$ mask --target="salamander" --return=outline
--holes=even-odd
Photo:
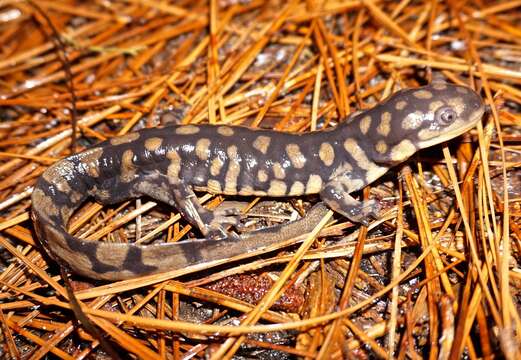
[[[110,280],[124,279],[182,268],[194,264],[225,258],[294,237],[312,229],[325,208],[294,223],[237,236],[225,228],[238,224],[240,214],[233,210],[208,210],[200,204],[194,192],[203,191],[215,194],[251,196],[286,197],[318,194],[327,207],[355,222],[364,224],[377,215],[378,207],[374,201],[360,202],[351,195],[382,176],[392,167],[406,160],[418,150],[452,139],[474,127],[484,113],[484,105],[479,95],[470,88],[441,82],[435,82],[423,87],[400,90],[372,108],[351,115],[337,126],[313,132],[294,133],[227,125],[174,125],[161,128],[145,129],[110,139],[82,152],[60,160],[48,168],[37,181],[32,194],[32,215],[37,235],[52,256],[68,264],[73,271],[90,278]],[[89,196],[105,205],[144,195],[175,207],[187,221],[199,229],[205,238],[201,240],[147,245],[90,241],[80,239],[67,232],[67,223],[74,212]]]

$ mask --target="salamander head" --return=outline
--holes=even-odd
[[[429,147],[457,137],[474,127],[482,117],[485,108],[480,96],[470,88],[446,83],[435,82],[430,85],[414,89],[403,90],[393,95],[380,105],[368,111],[366,116],[361,115],[358,119],[361,132],[368,138],[372,148],[366,150],[375,162],[379,163],[392,164],[400,163],[408,158],[419,149]]]

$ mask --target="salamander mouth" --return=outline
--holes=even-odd
[[[427,140],[418,142],[420,148],[425,148],[439,144],[457,137],[475,127],[482,117],[485,112],[485,108],[486,107],[482,106],[472,113],[465,125],[444,133],[440,134],[440,136]]]

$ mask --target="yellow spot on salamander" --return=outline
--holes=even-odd
[[[441,82],[437,81],[439,82],[434,82],[432,83],[432,87],[437,90],[445,90],[447,87],[446,83],[442,82]]]
[[[46,216],[58,216],[59,212],[57,207],[50,196],[45,195],[43,191],[37,188],[35,188],[32,194],[32,198],[33,206],[37,206],[40,209],[44,210]]]
[[[121,162],[121,166],[120,177],[122,182],[129,182],[133,180],[136,174],[136,168],[134,164],[133,163],[134,154],[132,150],[128,149],[126,150],[125,150],[122,156]]]
[[[239,195],[245,196],[254,195],[254,189],[249,185],[245,185],[247,186],[243,186],[238,193],[239,193]]]
[[[63,160],[51,166],[45,171],[43,172],[42,177],[48,183],[54,185],[57,190],[66,194],[70,193],[72,189],[67,180],[70,174],[73,174],[75,170],[75,164],[67,160]],[[88,164],[83,164],[87,167],[88,167]]]
[[[305,188],[305,187],[303,183],[299,181],[295,181],[292,185],[289,191],[288,195],[293,196],[301,195],[304,194]]]
[[[377,128],[377,132],[381,135],[385,137],[390,133],[391,129],[391,113],[386,111],[387,112],[382,113],[380,123]]]
[[[414,97],[418,98],[419,99],[431,99],[433,96],[432,92],[429,91],[424,89],[420,89],[413,92]]]
[[[166,155],[170,162],[167,169],[167,175],[169,179],[170,183],[178,183],[179,181],[179,175],[181,167],[181,160],[180,156],[176,150],[171,150]]]
[[[139,133],[135,132],[133,132],[124,135],[112,138],[110,140],[111,145],[119,145],[131,142],[136,140],[140,137]]]
[[[210,169],[210,174],[213,176],[218,176],[224,163],[219,157],[215,157],[211,162]]]
[[[322,180],[320,176],[316,174],[311,174],[308,179],[305,192],[307,194],[315,194],[319,192],[322,188]]]
[[[371,121],[372,121],[371,117],[368,115],[366,116],[365,116],[360,120],[360,124],[359,124],[361,132],[365,135],[366,134],[367,134],[371,125]]]
[[[407,102],[405,100],[402,100],[398,101],[395,105],[395,109],[398,110],[402,110],[407,106]]]
[[[158,137],[154,137],[146,139],[144,144],[146,149],[151,152],[153,152],[157,151],[160,147],[163,139]]]
[[[379,140],[381,141],[378,141],[375,147],[375,148],[378,153],[383,154],[387,151],[387,145],[384,140]]]
[[[232,136],[234,135],[234,131],[231,127],[225,126],[220,126],[217,128],[217,132],[221,135],[226,136]]]
[[[207,181],[207,191],[211,193],[218,194],[222,192],[222,190],[220,182],[216,180],[212,179],[211,179]]]
[[[319,156],[322,161],[326,166],[330,166],[333,164],[335,156],[334,149],[332,145],[329,143],[325,142],[321,144],[319,151]]]
[[[362,148],[358,145],[357,141],[351,138],[349,138],[344,141],[344,147],[345,149],[357,163],[358,167],[369,172],[374,172],[380,169],[376,164],[369,160],[366,154]]]
[[[301,153],[300,148],[297,144],[288,144],[286,147],[286,152],[292,164],[295,168],[303,168],[306,162],[306,160],[305,156]]]
[[[268,150],[270,144],[271,138],[267,136],[261,135],[257,137],[253,143],[253,147],[259,151],[264,154],[266,154]]]
[[[99,159],[103,156],[103,151],[101,147],[95,147],[97,148],[92,148],[85,151],[77,155],[81,161],[81,165],[85,168],[88,175],[95,178],[99,176],[100,169],[99,168],[100,164]]]
[[[444,105],[444,102],[439,100],[438,101],[434,101],[429,104],[429,110],[430,112],[434,112]]]
[[[465,108],[465,104],[462,98],[460,97],[457,97],[447,100],[448,105],[452,107],[453,109],[458,115],[459,116],[464,112]]]
[[[286,175],[284,169],[279,162],[277,162],[273,164],[273,171],[275,178],[280,179],[284,179]]]
[[[237,150],[237,146],[233,145],[228,147],[227,152],[229,159],[228,168],[225,177],[225,187],[224,192],[227,194],[235,194],[237,191],[237,182],[238,176],[240,172],[240,167]]]
[[[411,130],[416,129],[420,127],[423,121],[424,115],[423,113],[419,111],[415,111],[414,113],[410,113],[403,119],[402,124],[402,128],[405,130]]]
[[[183,125],[185,126],[180,126],[176,128],[175,132],[179,135],[191,135],[196,134],[200,131],[199,127],[192,125]]]
[[[390,158],[394,161],[400,162],[405,160],[415,153],[416,152],[416,148],[413,143],[409,140],[405,139],[406,140],[402,140],[399,144],[394,146],[391,150],[390,154]]]
[[[270,182],[270,186],[268,190],[268,194],[271,196],[282,196],[286,194],[287,186],[285,182],[280,180],[273,180]]]
[[[268,175],[266,171],[261,169],[261,170],[258,171],[257,177],[260,182],[266,182],[268,179]]]
[[[203,138],[198,140],[196,144],[195,151],[196,154],[199,159],[204,161],[208,159],[210,154],[210,150],[209,147],[211,143],[209,139],[205,138]]]

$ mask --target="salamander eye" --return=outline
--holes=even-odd
[[[435,117],[436,121],[443,125],[448,125],[455,121],[457,117],[457,115],[455,111],[450,107],[442,107],[436,111]]]

